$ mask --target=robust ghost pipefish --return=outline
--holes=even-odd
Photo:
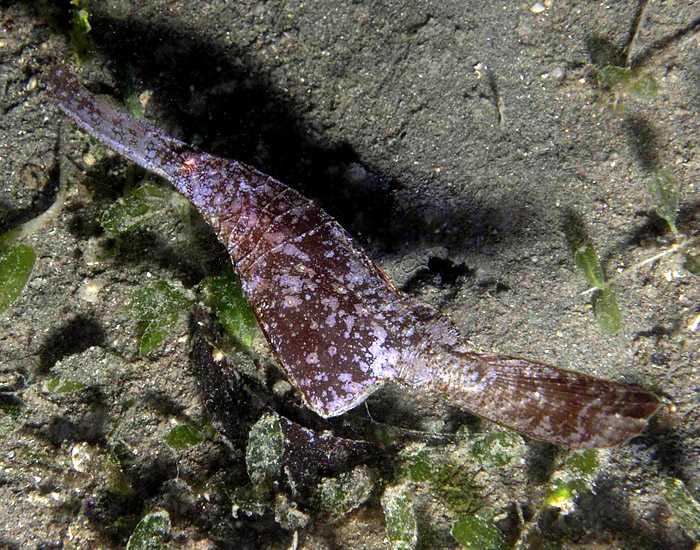
[[[58,106],[80,126],[114,151],[170,181],[198,210],[228,250],[246,296],[278,362],[309,408],[326,418],[339,415],[358,405],[385,383],[393,382],[446,399],[450,404],[527,435],[572,448],[615,446],[640,432],[661,403],[653,394],[614,382],[520,358],[477,353],[462,340],[456,328],[434,308],[398,290],[336,221],[312,202],[279,181],[243,163],[206,154],[117,109],[88,91],[65,65],[53,69],[49,94]]]

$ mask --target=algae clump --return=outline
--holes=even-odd
[[[129,539],[126,548],[128,550],[164,550],[169,548],[168,540],[171,538],[171,524],[168,512],[164,510],[157,510],[146,515],[137,525]]]

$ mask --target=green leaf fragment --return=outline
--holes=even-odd
[[[83,9],[78,9],[73,12],[73,22],[74,26],[82,32],[87,33],[91,31],[91,25],[89,21],[89,14],[87,10]]]
[[[166,281],[155,281],[135,291],[132,295],[129,307],[130,311],[135,318],[141,321],[148,321],[181,313],[189,306],[190,301],[180,291],[173,289]]]
[[[566,460],[562,468],[573,476],[590,476],[596,474],[599,470],[601,465],[596,449],[589,449],[582,451],[572,452],[571,456]]]
[[[550,483],[550,491],[545,500],[545,506],[555,507],[565,511],[572,511],[575,505],[575,499],[581,494],[591,490],[594,480],[601,468],[601,462],[598,452],[594,449],[572,452],[565,462],[552,476]]]
[[[21,227],[17,227],[0,234],[0,253],[4,253],[7,248],[9,248],[13,241],[18,238],[21,232]]]
[[[250,430],[246,450],[246,463],[249,476],[254,486],[259,487],[261,491],[268,490],[278,481],[281,473],[285,438],[278,417],[273,414],[265,414],[260,419]]]
[[[483,467],[487,468],[501,467],[506,465],[510,462],[517,451],[523,444],[523,440],[520,435],[509,432],[495,432],[487,435],[476,441],[472,447],[471,452],[479,461]]]
[[[590,285],[596,290],[593,294],[591,301],[597,323],[602,332],[609,334],[617,332],[621,326],[621,320],[620,311],[616,297],[610,286],[605,280],[605,275],[593,245],[586,239],[575,249],[574,260],[578,269]]]
[[[84,32],[90,32],[91,26],[88,19],[89,15],[86,9],[81,8],[81,0],[71,0],[71,4],[77,8],[73,10],[73,24],[78,27]]]
[[[324,478],[314,489],[312,498],[316,508],[323,513],[339,516],[346,514],[356,509],[370,498],[374,485],[370,470],[365,466],[359,466],[348,472],[343,472],[339,476],[331,478]]]
[[[598,83],[601,87],[611,90],[616,88],[635,99],[643,101],[652,101],[657,98],[660,88],[659,84],[651,75],[628,68],[616,66],[606,66],[599,70],[597,75]]]
[[[595,249],[589,242],[585,242],[578,247],[574,253],[574,259],[576,266],[589,283],[591,287],[603,289],[605,285],[605,276],[602,268],[599,262]]]
[[[662,168],[655,171],[649,182],[649,190],[652,196],[653,204],[655,212],[666,221],[673,232],[678,231],[675,224],[679,211],[679,188],[677,180],[666,169]]]
[[[386,489],[381,498],[381,504],[384,512],[386,525],[386,533],[390,543],[390,547],[394,550],[413,550],[417,544],[417,523],[412,501],[409,494],[404,486],[393,486]]]
[[[621,318],[620,309],[615,295],[609,286],[603,290],[595,293],[592,298],[592,304],[597,324],[603,333],[610,334],[616,333],[621,327]]]
[[[48,379],[47,379],[43,386],[46,391],[57,393],[67,393],[84,388],[85,384],[80,382],[68,380],[58,377],[53,377]]]
[[[649,102],[654,101],[658,96],[660,90],[660,86],[652,76],[646,73],[640,74],[629,83],[625,89],[629,96],[637,100]]]
[[[168,542],[171,536],[171,524],[168,512],[163,510],[158,510],[147,515],[138,523],[128,541],[126,548],[128,550],[164,550],[169,547]]]
[[[116,233],[125,232],[144,223],[150,219],[160,214],[169,204],[173,195],[173,191],[156,185],[152,183],[145,183],[132,193],[108,208],[102,215],[101,224],[107,232]]]
[[[631,81],[634,77],[634,73],[632,69],[616,66],[609,65],[604,67],[599,70],[597,75],[598,83],[601,87],[611,89],[619,85],[623,85]]]
[[[454,538],[467,549],[472,550],[498,550],[506,548],[505,539],[502,533],[492,522],[473,514],[460,517],[453,525],[451,531]]]
[[[179,315],[169,315],[171,316],[157,318],[145,323],[141,335],[139,350],[140,355],[146,356],[153,352],[158,345],[164,340],[167,335],[175,326]]]
[[[252,343],[258,329],[257,320],[243,293],[240,281],[234,272],[230,269],[226,269],[221,274],[208,280],[207,285],[210,305],[214,308],[225,330],[235,337],[243,344],[249,347]]]
[[[125,101],[125,104],[129,113],[136,118],[143,119],[144,113],[144,109],[140,101],[139,96],[135,88],[133,80],[128,65],[124,63],[119,63],[115,68],[116,77]]]
[[[89,21],[89,12],[81,6],[82,2],[79,0],[72,0],[71,4],[76,7],[71,9],[71,25],[68,33],[70,49],[73,53],[72,57],[75,63],[80,66],[90,59],[90,51],[92,47],[92,43],[89,34],[91,30],[91,25]]]
[[[171,429],[164,437],[164,440],[168,446],[174,449],[186,449],[200,444],[203,440],[203,435],[193,427],[187,424],[181,424]]]
[[[140,355],[149,355],[157,346],[173,328],[177,322],[179,315],[189,307],[190,301],[179,291],[174,289],[165,281],[151,283],[133,292],[128,309],[129,313],[142,324],[142,331],[140,347]]]
[[[696,542],[700,542],[700,504],[690,493],[681,480],[674,478],[666,478],[664,481],[664,497],[673,511],[674,518],[687,534],[693,538]]]
[[[0,312],[6,310],[13,301],[17,298],[24,287],[32,271],[36,257],[35,251],[31,246],[24,244],[19,244],[9,248],[0,254]]]
[[[545,500],[545,505],[548,506],[562,509],[566,509],[573,506],[573,499],[577,496],[578,492],[574,486],[569,482],[564,482],[560,484],[555,484],[552,490]]]
[[[420,451],[407,459],[408,474],[411,480],[415,482],[420,482],[429,480],[435,475],[435,465],[428,453],[424,451]]]
[[[684,269],[696,275],[700,275],[700,255],[693,255],[689,254],[685,256],[683,265]]]

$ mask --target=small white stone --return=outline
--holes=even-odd
[[[91,167],[95,164],[97,160],[95,156],[92,152],[87,152],[83,157],[83,163],[84,163],[86,167]]]
[[[293,389],[292,385],[288,382],[284,380],[278,380],[273,386],[273,391],[275,395],[279,396],[283,396],[289,393]]]
[[[700,315],[698,315],[688,326],[687,328],[692,332],[696,332],[698,328],[700,325]]]
[[[541,2],[537,2],[531,6],[530,9],[531,12],[537,14],[544,12],[546,8]]]
[[[92,458],[85,443],[84,443],[73,446],[71,450],[71,460],[73,469],[79,472],[83,473],[88,469],[88,464]]]
[[[98,296],[102,288],[102,284],[97,282],[85,279],[78,292],[80,298],[89,303],[93,303],[97,302]]]
[[[32,76],[26,84],[25,87],[25,91],[30,92],[36,88],[38,81],[38,80],[36,76]]]

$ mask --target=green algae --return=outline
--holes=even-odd
[[[675,520],[688,535],[696,542],[700,542],[700,504],[691,494],[680,479],[672,478],[666,478],[664,481],[664,498],[671,508],[673,512],[673,516]]]
[[[272,489],[279,480],[281,473],[285,438],[278,417],[272,414],[264,414],[250,430],[248,442],[246,449],[246,460],[247,470],[252,483],[262,492]]]
[[[208,303],[216,312],[221,323],[225,330],[241,342],[244,346],[249,347],[258,331],[257,321],[254,313],[243,293],[240,280],[231,268],[223,270],[217,277],[208,278],[205,283],[209,298]]]
[[[139,331],[141,335],[141,339],[139,351],[141,355],[145,356],[151,353],[174,327],[180,315],[192,304],[183,293],[173,288],[165,280],[151,283],[134,291],[127,309],[131,316],[139,321]]]
[[[609,285],[601,291],[594,293],[591,300],[596,321],[602,332],[608,334],[613,334],[619,331],[621,327],[621,315],[616,296]]]
[[[182,450],[198,445],[205,439],[202,433],[192,426],[188,424],[179,424],[170,430],[163,438],[166,444],[173,449]]]
[[[26,244],[17,244],[4,250],[0,250],[0,312],[6,310],[15,300],[19,295],[24,287],[32,271],[36,258],[36,254],[33,248]]]
[[[609,92],[608,102],[612,111],[619,114],[623,112],[627,98],[648,103],[657,99],[660,91],[660,86],[654,77],[647,73],[638,69],[614,65],[608,65],[598,69],[597,76],[598,85]]]
[[[594,247],[588,240],[579,244],[574,253],[574,259],[576,266],[592,288],[603,289],[605,285],[605,276]]]
[[[65,379],[57,376],[53,376],[46,379],[43,384],[43,390],[54,393],[67,393],[85,388],[85,383],[77,381]]]
[[[111,233],[117,234],[127,232],[162,214],[163,210],[177,198],[176,191],[147,181],[119,201],[111,205],[102,215],[100,222],[104,229]]]
[[[574,252],[574,260],[578,269],[593,289],[593,293],[591,301],[596,321],[601,331],[607,334],[616,333],[621,327],[621,318],[619,306],[615,295],[606,279],[595,249],[589,240],[585,240],[578,245]]]
[[[336,477],[324,478],[312,491],[312,501],[316,510],[323,514],[330,514],[337,517],[351,512],[366,502],[372,495],[375,486],[374,477],[370,469],[366,466],[359,466],[348,472],[344,472]]]
[[[408,477],[414,482],[420,482],[429,481],[435,475],[435,462],[426,450],[422,450],[417,453],[406,458],[404,465],[407,470]]]
[[[600,459],[598,453],[595,449],[589,449],[582,451],[572,452],[563,465],[563,469],[573,474],[576,474],[580,476],[592,476],[597,474],[600,469],[601,465]]]
[[[127,543],[126,550],[165,550],[171,546],[167,543],[171,537],[171,524],[170,517],[167,511],[163,510],[157,510],[143,517],[134,530]]]
[[[566,513],[573,511],[575,504],[575,500],[580,494],[592,490],[594,481],[600,470],[601,464],[598,452],[594,448],[583,451],[572,452],[565,462],[550,478],[550,489],[544,503],[545,506],[558,508]]]
[[[133,80],[128,64],[122,62],[115,65],[115,77],[118,83],[126,107],[129,113],[134,117],[138,119],[143,119],[145,113]]]
[[[454,513],[459,514],[476,512],[480,507],[480,492],[473,482],[476,471],[469,465],[450,460],[446,460],[438,466],[436,473],[430,482],[433,489]]]
[[[506,548],[505,538],[501,532],[492,522],[473,514],[460,517],[452,526],[451,533],[454,538],[468,550],[500,550]]]
[[[542,546],[544,534],[541,530],[540,521],[543,517],[549,517],[566,516],[575,512],[578,498],[583,494],[590,494],[594,489],[596,479],[609,455],[603,450],[590,449],[583,451],[571,451],[563,462],[552,474],[547,484],[547,492],[541,504],[529,521],[525,522],[514,548],[521,550],[550,546]],[[561,548],[559,541],[552,541],[553,548]]]
[[[658,96],[660,89],[658,82],[649,74],[635,69],[617,66],[608,65],[598,70],[597,78],[599,86],[628,96],[634,99],[647,102],[654,101]]]
[[[496,468],[507,465],[517,453],[522,441],[522,437],[506,432],[498,432],[479,437],[469,436],[465,438],[466,446],[446,456],[443,449],[431,449],[425,446],[410,447],[401,453],[398,468],[398,477],[402,479],[419,494],[427,491],[435,501],[440,503],[448,517],[458,520],[463,517],[470,517],[485,507],[480,488],[475,482],[475,476],[489,464]],[[430,538],[429,531],[423,534]]]
[[[384,512],[386,527],[386,534],[392,550],[412,550],[416,548],[418,537],[416,517],[411,496],[405,484],[386,488],[381,498],[381,504]]]
[[[503,431],[488,434],[476,440],[473,444],[471,450],[472,455],[476,458],[483,467],[488,469],[506,466],[512,459],[525,442],[520,435],[510,432]]]
[[[676,225],[676,221],[679,211],[679,185],[677,180],[669,171],[664,168],[660,168],[653,171],[648,181],[648,187],[652,197],[654,210],[658,215],[666,221],[669,227],[674,233],[678,231]]]
[[[71,0],[71,14],[70,27],[68,31],[68,41],[69,47],[72,52],[72,59],[78,68],[84,65],[91,59],[91,52],[94,47],[90,34],[92,28],[89,19],[89,12],[83,5],[82,0]]]

